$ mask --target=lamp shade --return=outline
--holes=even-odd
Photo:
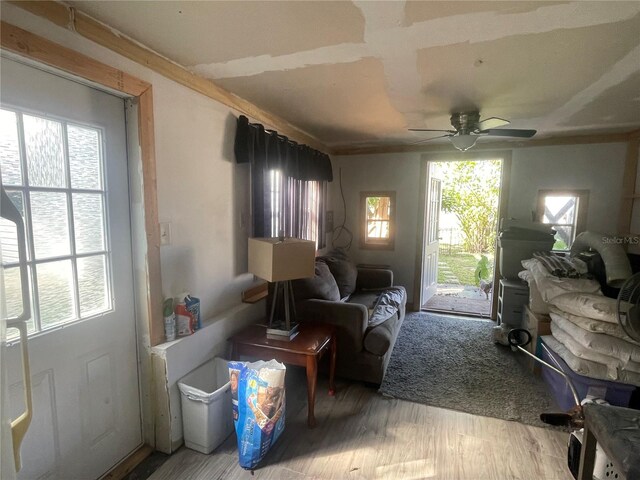
[[[277,238],[250,238],[248,246],[248,262],[249,272],[269,282],[274,282],[313,277],[315,272],[315,242],[294,238],[287,238],[282,241]]]
[[[479,137],[475,135],[462,134],[456,135],[449,137],[450,140],[454,147],[463,152],[469,149],[474,146],[478,138]]]

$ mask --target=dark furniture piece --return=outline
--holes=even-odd
[[[318,362],[325,352],[330,350],[329,395],[335,395],[334,375],[336,362],[336,338],[333,328],[327,325],[317,324],[306,324],[300,326],[300,332],[292,341],[266,339],[266,325],[251,325],[231,338],[232,346],[232,359],[238,359],[242,355],[267,360],[274,359],[280,362],[306,367],[308,395],[308,427],[313,428],[316,424],[314,410],[317,378]]]
[[[640,411],[621,407],[589,404],[584,406],[585,423],[580,465],[578,480],[592,480],[596,449],[596,442],[601,446],[616,470],[629,480],[640,479]]]
[[[341,255],[330,255],[316,258],[316,275],[313,279],[296,280],[292,283],[296,300],[297,318],[304,324],[327,324],[335,326],[339,353],[335,372],[342,377],[379,385],[382,381],[396,340],[405,316],[406,302],[406,293],[402,287],[398,287],[402,297],[401,305],[392,317],[380,324],[374,325],[369,322],[371,312],[381,293],[387,288],[393,286],[393,272],[387,269],[371,268],[358,268],[347,258]]]

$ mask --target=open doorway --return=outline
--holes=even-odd
[[[493,286],[497,227],[499,218],[500,194],[503,163],[502,159],[488,157],[469,160],[427,161],[425,224],[421,309],[426,310],[490,318],[492,313]]]

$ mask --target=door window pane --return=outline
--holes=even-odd
[[[98,130],[71,125],[68,125],[67,129],[71,180],[71,187],[79,189],[100,189],[102,186],[102,178],[100,160],[100,139]]]
[[[0,110],[0,169],[2,172],[2,182],[5,186],[12,185],[22,185],[23,181],[22,176],[22,169],[20,161],[17,122],[16,113],[4,110]]]
[[[71,320],[75,318],[74,295],[72,265],[70,260],[59,261],[40,264],[36,266],[38,291],[38,298],[40,313],[41,327],[44,329]]]
[[[66,187],[66,178],[64,164],[64,153],[62,131],[62,124],[58,122],[28,115],[23,115],[25,143],[28,171],[28,180],[30,186],[51,187]]]
[[[79,258],[77,262],[78,281],[80,301],[80,315],[84,317],[107,310],[109,306],[108,295],[105,256],[103,255]]]
[[[104,250],[104,231],[103,202],[101,194],[77,194],[73,193],[73,205],[74,225],[76,245],[76,250],[78,254],[102,251]]]
[[[103,137],[100,128],[75,125],[41,116],[0,109],[0,166],[7,194],[25,220],[27,264],[29,275],[32,318],[29,322],[29,332],[40,332],[49,328],[98,314],[112,309],[110,263],[107,236],[107,195],[104,178]],[[20,276],[16,226],[11,222],[0,218],[0,246],[3,252],[2,263],[6,272],[4,278],[0,280],[0,296],[7,304],[10,316],[15,317],[21,307]],[[11,329],[8,333],[10,340],[18,337]]]
[[[70,254],[69,230],[67,204],[67,197],[66,193],[50,192],[31,192],[31,210],[33,237],[36,259],[48,258]]]
[[[17,263],[19,260],[18,252],[17,231],[16,224],[3,218],[0,218],[0,243],[2,254],[2,264]],[[23,197],[21,192],[7,191],[7,194],[18,210],[23,218],[24,220],[24,214]]]

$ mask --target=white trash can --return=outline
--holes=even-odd
[[[205,454],[209,454],[225,440],[233,431],[233,419],[228,365],[226,360],[216,357],[192,371],[178,382],[181,395],[184,440],[187,447]]]

